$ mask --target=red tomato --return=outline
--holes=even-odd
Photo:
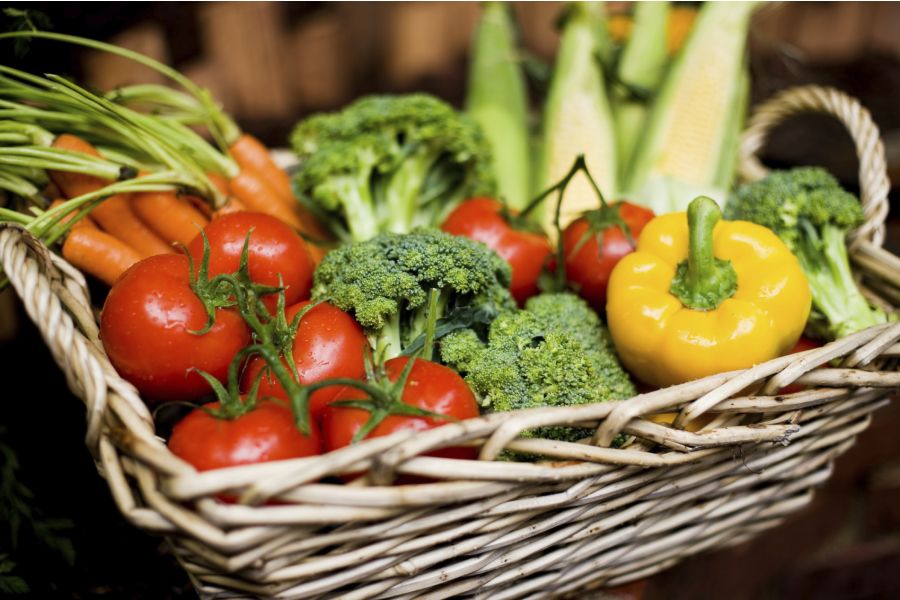
[[[502,206],[500,202],[486,198],[478,198],[464,201],[447,217],[442,226],[443,231],[465,237],[484,243],[510,264],[512,271],[512,280],[510,291],[520,306],[530,297],[538,293],[538,279],[553,250],[549,241],[545,236],[530,232],[517,230],[511,227],[501,214]]]
[[[232,357],[250,342],[250,333],[242,318],[234,311],[219,308],[215,314],[215,323],[211,330],[201,336],[191,332],[202,330],[208,321],[204,306],[191,289],[189,281],[189,262],[185,255],[168,254],[150,257],[137,263],[127,270],[111,289],[101,313],[100,334],[107,354],[119,374],[134,385],[148,401],[192,400],[211,393],[210,385],[192,369],[206,371],[221,381],[225,380]]]
[[[309,310],[301,319],[292,347],[293,358],[302,385],[333,378],[346,378],[363,379],[365,375],[364,355],[367,339],[360,325],[348,314],[327,303],[322,303]],[[312,421],[318,421],[327,404],[344,388],[338,386],[321,389],[311,395],[310,410]],[[247,392],[266,364],[262,357],[255,356],[248,364],[242,380],[242,388]],[[273,375],[263,376],[260,386],[260,397],[270,396],[287,399],[287,394]],[[310,303],[302,302],[286,309],[286,318],[289,323],[301,309]]]
[[[217,418],[200,409],[194,410],[174,427],[168,445],[172,452],[201,471],[250,464],[316,455],[321,453],[320,437],[315,424],[311,424],[310,436],[306,436],[297,429],[292,411],[280,401],[262,400],[249,412],[232,419]],[[214,410],[220,407],[218,402],[208,403],[204,408]]]
[[[279,220],[266,214],[250,212],[236,212],[224,215],[210,222],[204,230],[210,244],[209,277],[238,271],[242,251],[248,232],[252,231],[250,238],[248,260],[250,277],[255,283],[278,287],[280,273],[285,287],[285,302],[287,306],[309,297],[314,266],[305,241],[288,226]],[[196,266],[200,263],[203,253],[203,238],[198,234],[188,248]],[[278,298],[274,294],[264,298],[264,303],[271,312],[275,307]]]
[[[597,235],[589,232],[591,226],[589,218],[582,217],[571,223],[563,233],[566,274],[567,279],[587,302],[598,311],[605,310],[607,284],[612,270],[621,258],[634,251],[634,247],[620,227],[616,225],[602,228],[602,248],[598,246]],[[609,206],[618,208],[622,219],[630,229],[632,239],[636,241],[645,225],[654,217],[654,213],[649,209],[626,202],[620,202]]]
[[[453,369],[422,359],[417,359],[411,371],[402,395],[402,401],[406,404],[461,420],[479,417],[478,405],[472,392],[462,378]],[[323,412],[322,431],[325,448],[329,451],[349,445],[357,431],[369,420],[370,413],[364,409],[330,406]],[[448,424],[450,420],[392,415],[386,418],[367,437],[380,437],[404,430],[422,431]],[[429,453],[430,456],[473,459],[478,455],[475,448],[448,448]],[[385,362],[385,369],[390,380],[394,382],[398,379],[407,363],[409,357],[398,357]],[[362,391],[347,387],[334,399],[339,400],[361,399],[366,397]]]

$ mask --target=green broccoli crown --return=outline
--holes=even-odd
[[[343,129],[343,118],[341,113],[321,113],[310,116],[297,124],[291,134],[290,140],[293,151],[301,161],[305,161],[323,146],[342,138],[339,132]]]
[[[525,307],[528,312],[536,316],[554,330],[563,331],[574,337],[586,347],[590,347],[597,343],[598,335],[604,347],[613,350],[613,343],[611,337],[596,312],[589,307],[579,296],[569,293],[545,293],[530,298],[526,303]]]
[[[429,144],[441,148],[459,162],[464,162],[483,151],[478,128],[447,104],[431,96],[423,94],[413,94],[404,96],[371,96],[362,98],[343,111],[344,118],[339,129],[328,133],[347,139],[354,139],[360,132],[388,132],[398,140],[398,144],[411,147],[417,144]]]
[[[460,371],[486,408],[494,413],[545,406],[579,405],[626,398],[636,393],[633,384],[618,362],[605,329],[596,314],[579,298],[571,293],[539,295],[528,302],[525,309],[501,314],[490,326],[487,344],[483,344],[471,332],[455,332],[441,340],[441,357],[444,362]],[[583,429],[565,427],[549,427],[526,433],[533,436],[573,440],[587,435]]]
[[[319,212],[332,213],[328,222],[339,221],[335,231],[345,239],[364,241],[379,232],[407,232],[417,226],[433,226],[460,201],[471,196],[493,193],[495,189],[487,143],[476,123],[436,98],[421,93],[402,96],[371,96],[363,98],[337,113],[311,116],[296,126],[291,137],[292,145],[301,162],[295,180],[300,199]]]
[[[863,219],[861,205],[854,196],[841,188],[836,179],[821,167],[802,167],[786,171],[776,171],[761,180],[742,186],[726,206],[725,215],[727,219],[750,221],[770,228],[792,248],[799,240],[808,224],[819,229],[827,225],[847,230],[860,224]]]
[[[429,295],[433,289],[439,292],[438,319],[479,308],[477,317],[481,318],[486,314],[491,318],[515,305],[508,291],[511,275],[510,266],[485,245],[466,238],[454,236],[438,230],[419,229],[407,234],[381,234],[367,241],[348,244],[327,254],[314,275],[313,299],[327,299],[340,309],[352,313],[360,324],[372,333],[391,327],[400,327],[398,332],[390,332],[395,355],[398,341],[404,347],[423,332]]]
[[[353,142],[339,140],[331,143],[328,152],[314,152],[306,158],[303,167],[298,173],[295,179],[296,186],[301,194],[315,199],[321,208],[330,211],[340,208],[346,195],[353,192],[357,188],[366,189],[375,169],[386,161],[390,155],[390,149],[381,137],[370,135],[361,135]]]

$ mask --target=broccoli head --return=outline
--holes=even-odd
[[[407,234],[380,234],[367,241],[348,244],[327,254],[314,274],[313,298],[327,300],[342,310],[350,312],[367,331],[372,345],[383,359],[412,353],[422,347],[428,322],[430,304],[434,307],[435,340],[454,330],[472,327],[483,332],[499,313],[515,308],[515,304],[508,290],[511,274],[509,265],[484,244],[432,229],[419,229]],[[429,301],[432,293],[436,296],[432,305]]]
[[[727,219],[750,221],[769,228],[779,236],[798,259],[810,285],[814,309],[809,322],[813,330],[822,337],[837,338],[886,321],[888,316],[879,309],[872,307],[862,294],[853,277],[849,262],[845,240],[848,231],[862,223],[863,215],[860,204],[854,196],[840,187],[839,183],[822,168],[805,167],[786,171],[774,172],[762,180],[741,186],[726,207],[725,214]]]
[[[459,202],[468,197],[493,193],[496,186],[491,174],[488,146],[477,124],[442,101],[423,93],[403,96],[372,96],[361,99],[338,113],[315,115],[299,123],[292,133],[291,144],[301,163],[294,180],[300,200],[322,217],[342,241],[364,241],[381,232],[406,233],[419,226],[436,226]]]
[[[530,298],[524,309],[501,314],[490,326],[486,344],[471,331],[454,332],[443,338],[440,347],[442,361],[461,372],[485,409],[493,413],[547,406],[579,405],[628,398],[635,393],[634,384],[618,362],[607,331],[596,314],[581,298],[569,293],[553,293]],[[588,436],[592,432],[582,428],[555,426],[524,432],[526,436],[572,441]]]

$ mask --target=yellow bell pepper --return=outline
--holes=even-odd
[[[776,235],[764,227],[744,221],[721,221],[721,211],[713,200],[701,196],[692,202],[687,213],[671,213],[654,218],[642,231],[635,252],[624,257],[613,270],[608,287],[607,316],[610,332],[623,364],[641,381],[659,388],[726,371],[746,368],[789,352],[803,331],[811,308],[811,290],[796,258]]]

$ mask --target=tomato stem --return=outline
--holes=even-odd
[[[305,386],[303,390],[303,404],[298,403],[295,412],[308,406],[309,396],[316,391],[327,387],[342,386],[358,389],[366,394],[367,398],[332,401],[328,406],[342,408],[353,408],[369,412],[370,416],[366,423],[353,435],[352,444],[366,438],[387,416],[396,415],[437,419],[452,419],[452,417],[412,406],[403,402],[402,397],[415,362],[418,358],[409,358],[396,382],[391,382],[382,366],[375,370],[371,368],[371,361],[367,366],[368,381],[348,378],[335,378],[321,381]]]
[[[555,276],[552,290],[544,291],[562,291],[566,289],[567,283],[565,264],[564,239],[561,224],[561,210],[565,192],[570,182],[578,172],[584,172],[601,204],[601,210],[609,207],[599,187],[595,181],[588,168],[583,154],[579,154],[576,158],[568,173],[556,184],[547,191],[557,191],[557,197],[554,214],[554,227],[557,233],[556,264]]]

